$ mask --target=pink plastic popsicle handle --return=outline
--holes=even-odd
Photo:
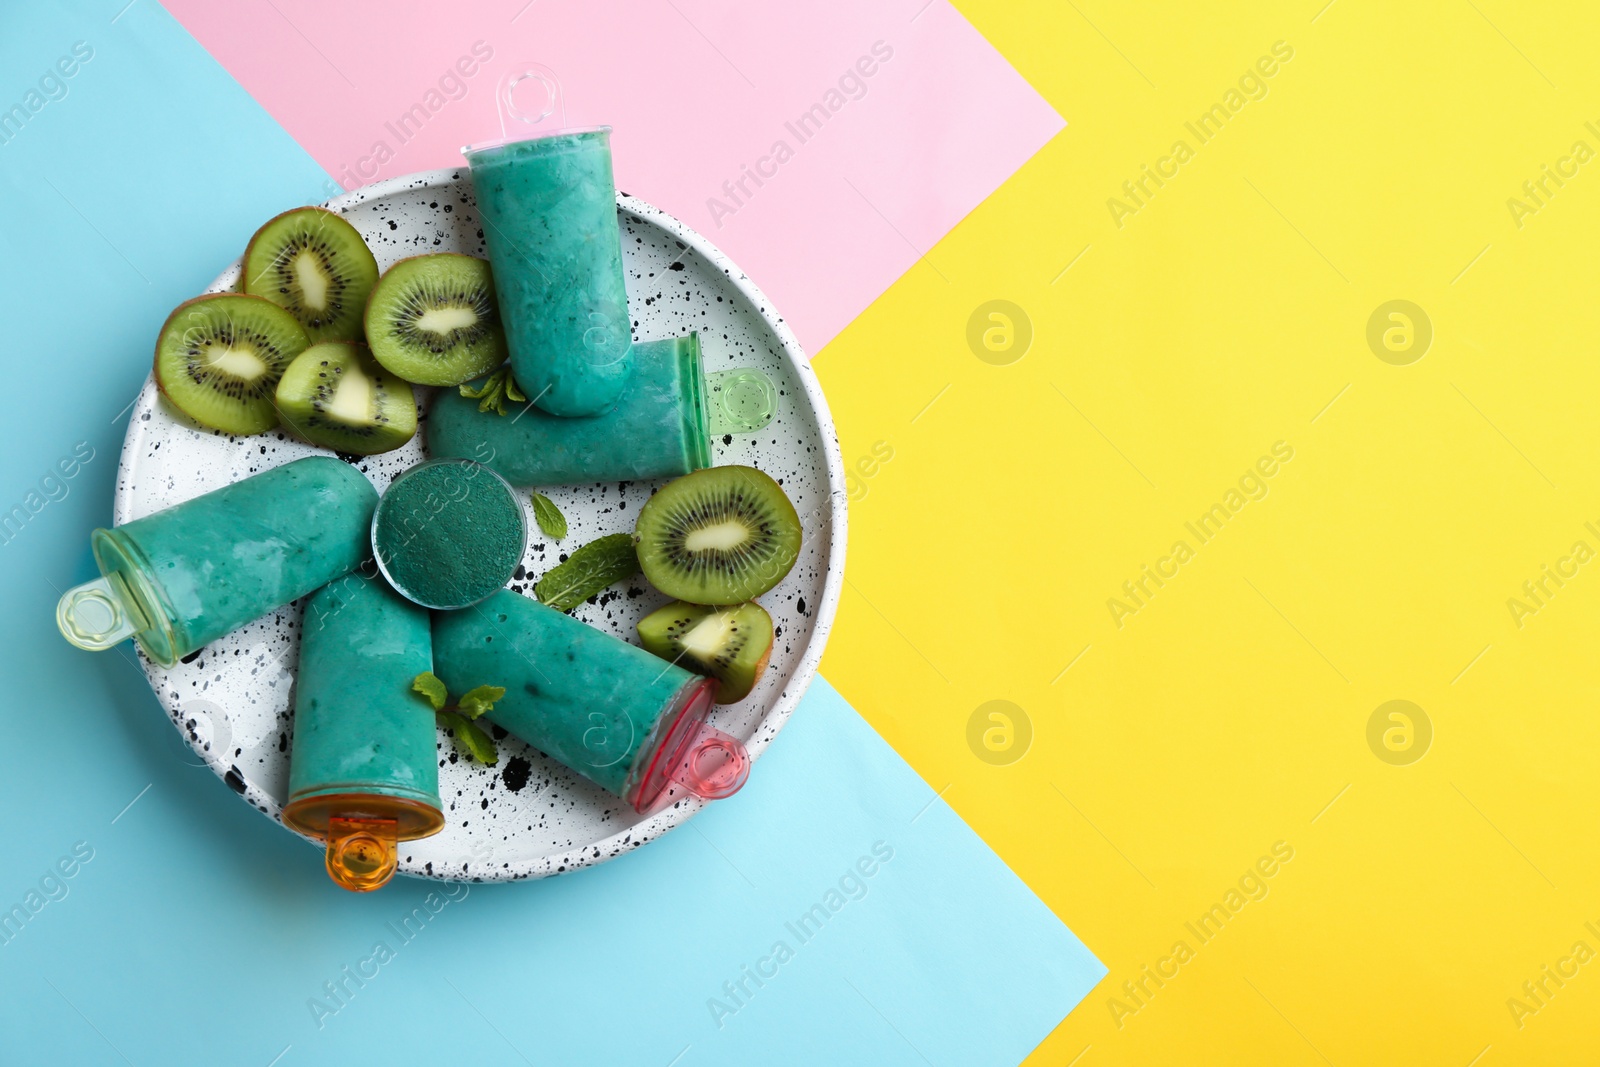
[[[736,793],[748,780],[751,761],[742,741],[702,722],[668,775],[669,779],[699,797],[709,800],[723,799]]]

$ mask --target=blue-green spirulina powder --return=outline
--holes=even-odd
[[[440,461],[422,465],[396,478],[379,502],[374,523],[374,548],[385,573],[396,590],[421,605],[434,608],[461,608],[483,599],[506,584],[521,561],[526,534],[521,506],[506,485],[488,469],[470,461]]]

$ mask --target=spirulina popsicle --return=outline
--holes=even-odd
[[[708,800],[729,796],[743,785],[750,764],[742,743],[706,724],[716,683],[659,659],[640,648],[507,589],[471,609],[433,615],[434,670],[452,693],[492,677],[507,693],[485,717],[647,814],[667,798],[672,783]]]
[[[305,595],[353,570],[370,555],[369,530],[378,495],[371,483],[354,467],[328,456],[312,456],[269,470],[116,528],[93,530],[90,542],[102,577],[68,591],[57,606],[57,622],[64,636],[79,647],[99,651],[133,636],[150,659],[165,667],[254,618]]]
[[[775,409],[776,392],[767,377],[754,370],[735,370],[708,379],[703,370],[699,334],[635,344],[633,374],[616,405],[605,414],[583,418],[559,418],[524,404],[501,415],[492,410],[479,412],[478,402],[449,389],[436,398],[427,421],[426,443],[431,456],[470,458],[492,468],[514,486],[546,486],[673,477],[712,465],[712,436],[716,432],[750,432],[766,425]]]
[[[632,339],[622,264],[608,126],[558,131],[532,138],[464,148],[482,218],[500,312],[516,377],[538,408],[557,416],[591,416],[613,407],[630,375]]]
[[[434,711],[410,690],[416,676],[433,668],[429,613],[397,595],[379,578],[350,574],[325,586],[308,601],[302,627],[290,769],[290,797],[282,816],[290,828],[325,840],[328,873],[340,886],[357,891],[376,889],[388,880],[397,865],[396,842],[430,836],[442,828]]]

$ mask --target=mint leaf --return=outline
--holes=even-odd
[[[611,585],[639,573],[639,565],[632,535],[625,532],[602,537],[575,550],[567,560],[545,574],[535,586],[535,594],[540,601],[560,611],[567,612]]]
[[[547,536],[558,542],[568,534],[568,526],[564,516],[557,506],[546,496],[541,493],[533,492],[531,498],[534,515],[540,530]]]
[[[449,712],[440,712],[436,715],[441,725],[452,731],[456,741],[470,758],[487,765],[495,765],[498,761],[498,752],[492,739],[477,725],[462,716]]]
[[[506,690],[502,687],[484,685],[477,687],[463,695],[458,702],[458,709],[463,716],[469,719],[476,719],[487,712],[492,710],[495,703],[504,697]]]
[[[474,390],[469,383],[464,383],[459,386],[459,392],[462,397],[472,399],[477,399],[489,397],[496,391],[496,377],[492,375],[485,379],[482,386]],[[484,405],[480,405],[480,411],[484,410]]]
[[[443,682],[431,672],[424,672],[414,677],[412,690],[422,695],[436,712],[442,710],[448,702],[448,694]]]
[[[467,398],[480,400],[478,411],[485,412],[492,409],[501,416],[505,415],[505,401],[509,399],[515,402],[525,402],[526,398],[519,389],[511,376],[510,366],[504,366],[487,377],[478,389],[474,390],[468,385],[464,384],[459,387],[460,395]]]

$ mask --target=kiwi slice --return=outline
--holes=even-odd
[[[493,370],[506,360],[507,349],[497,310],[490,267],[486,260],[455,253],[440,253],[402,259],[386,271],[370,295],[365,313],[366,336],[376,359],[391,372],[408,381],[424,385],[455,386]]]
[[[801,540],[800,522],[792,504],[772,477],[750,466],[724,466],[700,470],[670,482],[643,505],[636,526],[639,562],[646,579],[667,595],[695,604],[728,605],[741,603],[773,588],[790,572],[798,556]]]
[[[286,426],[307,441],[339,452],[367,455],[393,450],[411,439],[417,427],[417,411],[412,387],[384,371],[365,346],[346,342],[323,342],[307,348],[286,370],[276,389],[277,409]]]
[[[774,635],[772,621],[765,609],[753,601],[727,608],[700,606],[679,601],[668,604],[642,619],[636,626],[644,648],[657,656],[719,681],[715,702],[725,704],[737,702],[749,694],[770,661]]]
[[[308,340],[300,324],[286,311],[261,297],[226,293],[203,296],[186,302],[172,312],[159,334],[154,357],[154,376],[160,390],[181,411],[204,426],[239,435],[261,433],[278,425],[274,391],[287,367],[307,348]]]
[[[255,233],[246,250],[243,263],[244,292],[271,300],[291,313],[304,328],[310,341],[361,340],[363,310],[378,276],[377,262],[359,232],[341,216],[322,208],[308,207],[289,211],[270,220]]]

